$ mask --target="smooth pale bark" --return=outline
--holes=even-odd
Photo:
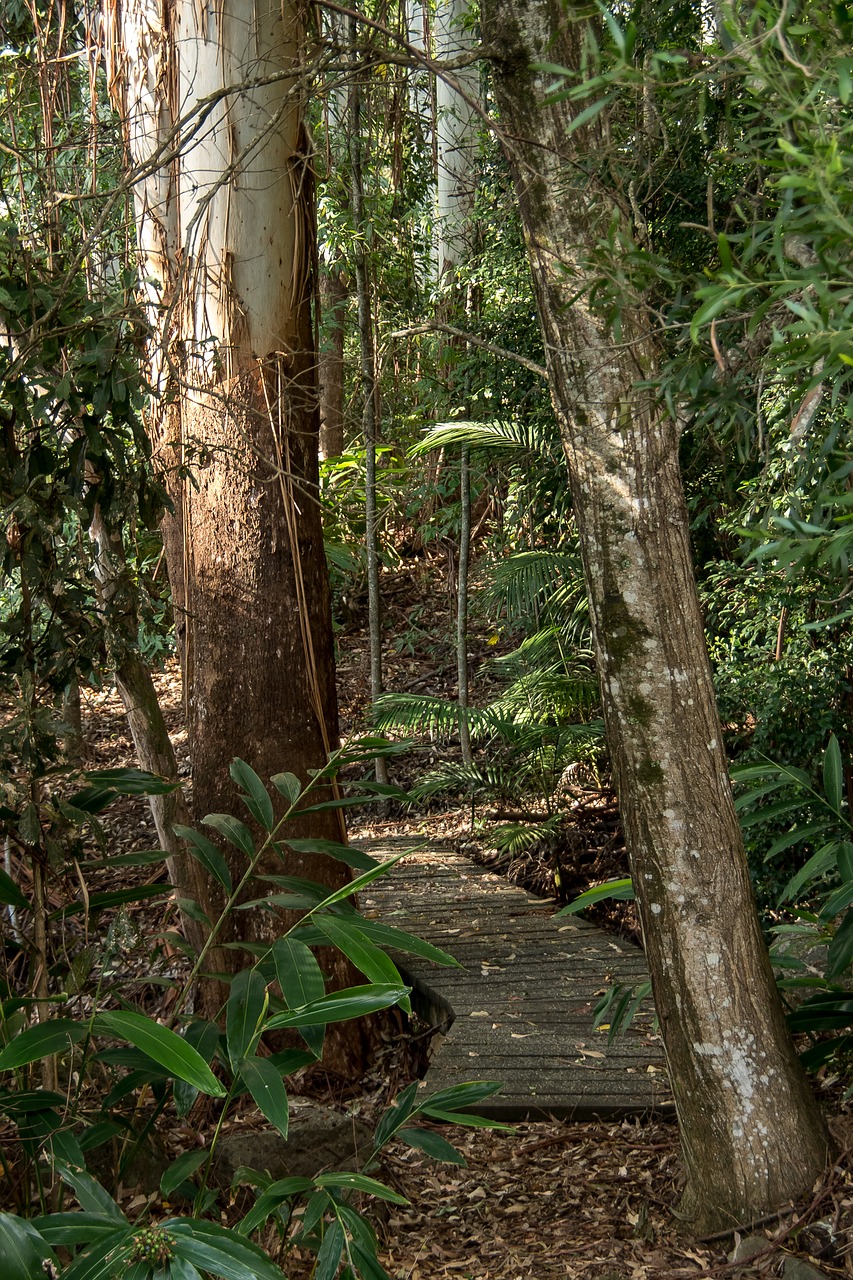
[[[151,431],[163,465],[191,468],[192,482],[171,471],[176,517],[166,545],[170,575],[185,621],[184,662],[196,821],[211,812],[238,812],[240,806],[227,769],[234,755],[247,760],[263,779],[287,769],[305,781],[338,743],[330,606],[318,500],[316,359],[311,311],[314,210],[310,154],[303,122],[303,7],[261,0],[248,7],[239,0],[107,0],[111,89],[122,114],[133,170],[140,262],[153,330]],[[267,940],[281,931],[276,915],[259,910],[235,913],[221,937]],[[289,855],[286,870],[336,887],[350,879],[346,867],[322,856]],[[291,835],[341,840],[344,824],[333,810],[292,824]],[[232,850],[236,871],[246,865]]]
[[[585,260],[619,209],[585,174],[583,159],[606,146],[606,119],[568,135],[570,103],[544,104],[549,73],[530,69],[536,62],[578,67],[583,25],[557,0],[483,0],[483,38],[497,49],[493,75],[503,137],[521,207],[556,410],[564,433],[587,581],[610,753],[618,788],[647,953],[681,1128],[688,1181],[681,1212],[699,1232],[720,1229],[761,1216],[807,1191],[823,1168],[828,1145],[824,1123],[803,1075],[787,1030],[755,910],[743,847],[732,798],[691,563],[689,533],[678,462],[678,429],[652,394],[635,385],[656,375],[657,357],[650,317],[640,301],[625,297],[620,343],[588,302],[593,276]]]
[[[365,451],[365,536],[371,699],[374,707],[383,691],[382,632],[382,607],[380,587],[380,555],[378,541],[379,517],[377,500],[376,451],[379,435],[376,406],[378,394],[369,265],[368,232],[364,215],[364,181],[362,151],[362,98],[358,72],[354,70],[349,95],[348,147],[351,182],[351,212],[355,232],[354,255],[357,302],[361,382],[363,436]],[[387,762],[383,756],[375,759],[375,773],[378,783],[388,783]],[[357,37],[357,24],[355,18],[349,18],[350,47],[355,48]]]
[[[439,78],[436,82],[437,126],[436,218],[435,253],[439,286],[451,287],[457,266],[465,257],[470,243],[470,219],[473,206],[477,141],[475,103],[479,95],[479,70],[475,65],[456,72],[452,86]],[[468,0],[440,0],[436,7],[434,28],[437,58],[446,60],[469,51],[473,45],[473,32],[466,20],[469,16]]]
[[[458,279],[458,269],[471,255],[477,143],[475,103],[479,96],[479,69],[474,65],[459,72],[453,86],[438,78],[436,82],[437,123],[436,174],[436,213],[434,249],[439,287],[438,321],[452,324],[462,322],[468,309]],[[474,764],[468,721],[469,691],[468,646],[468,584],[471,520],[469,449],[463,447],[460,462],[460,503],[461,511],[456,582],[456,638],[458,722],[462,762],[467,766]],[[469,51],[474,43],[467,0],[442,0],[436,7],[434,28],[437,58],[446,60]],[[450,344],[464,350],[464,341],[457,339]]]

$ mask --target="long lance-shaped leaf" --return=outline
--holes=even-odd
[[[268,1059],[254,1057],[240,1060],[238,1067],[240,1075],[253,1099],[262,1113],[286,1140],[289,1126],[289,1108],[287,1091],[279,1071]]]
[[[268,1002],[266,984],[257,969],[253,968],[238,973],[233,979],[226,1010],[226,1041],[229,1060],[235,1071],[237,1062],[251,1053],[261,1033],[261,1025]]]
[[[410,995],[411,988],[404,986],[377,984],[346,988],[300,1008],[275,1015],[267,1023],[267,1029],[271,1030],[283,1027],[317,1026],[366,1015],[395,1004]]]
[[[173,1031],[138,1013],[123,1011],[100,1013],[94,1020],[93,1029],[99,1033],[117,1036],[128,1040],[167,1070],[169,1074],[190,1084],[209,1096],[224,1097],[226,1092],[200,1054]]]
[[[259,1247],[232,1231],[213,1223],[194,1219],[170,1219],[161,1225],[175,1241],[173,1252],[201,1270],[227,1280],[284,1280],[282,1272]]]
[[[67,1050],[70,1044],[77,1043],[85,1037],[88,1031],[88,1024],[75,1022],[69,1019],[55,1019],[27,1028],[0,1052],[0,1071],[13,1069]]]

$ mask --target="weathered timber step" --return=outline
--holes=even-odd
[[[630,987],[648,978],[643,952],[576,917],[554,917],[554,904],[533,896],[455,852],[433,846],[413,853],[360,896],[364,913],[409,931],[453,954],[465,968],[445,968],[406,954],[393,957],[413,991],[413,1002],[420,1015],[441,1031],[425,1082],[430,1093],[473,1078],[502,1081],[502,1092],[476,1106],[477,1111],[492,1118],[516,1120],[548,1114],[566,1118],[611,1117],[672,1111],[662,1047],[652,1028],[652,1009],[644,1005],[629,1031],[608,1044],[606,1031],[593,1031],[592,1012],[601,994],[616,982]],[[357,842],[373,856],[384,861],[415,843],[397,838]]]

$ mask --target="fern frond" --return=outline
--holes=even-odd
[[[411,734],[421,734],[433,739],[445,739],[453,737],[458,731],[459,710],[456,704],[434,696],[397,693],[385,693],[374,704],[374,728],[381,733],[396,731]],[[501,717],[491,708],[468,708],[467,715],[470,735],[475,740],[487,740],[502,733]]]

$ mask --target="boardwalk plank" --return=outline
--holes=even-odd
[[[652,1032],[651,1009],[643,1008],[629,1031],[608,1044],[606,1033],[593,1030],[592,1011],[599,998],[615,981],[631,987],[648,979],[642,951],[575,917],[554,917],[553,907],[452,851],[427,847],[407,856],[384,880],[373,883],[361,897],[364,914],[416,934],[454,955],[465,968],[448,969],[409,955],[394,955],[420,1014],[444,1031],[427,1073],[426,1088],[429,1093],[472,1078],[502,1081],[502,1092],[475,1108],[482,1114],[504,1121],[546,1114],[579,1118],[672,1112],[661,1042]],[[359,846],[380,860],[405,849],[405,841],[362,841]]]

